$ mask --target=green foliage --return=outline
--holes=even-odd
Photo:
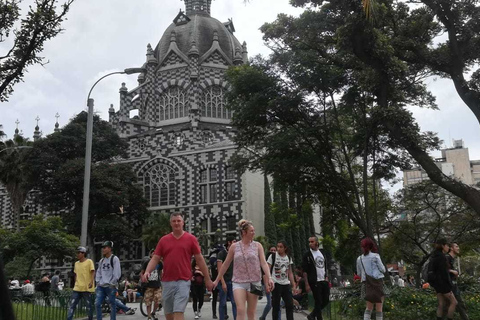
[[[264,175],[264,191],[265,195],[264,204],[264,228],[266,237],[270,243],[276,243],[277,239],[275,216],[271,209],[272,203],[272,199],[271,195],[270,184],[266,175]]]
[[[430,319],[434,319],[436,315],[437,300],[435,292],[431,289],[418,289],[406,287],[404,288],[394,287],[390,295],[386,297],[383,307],[384,317],[393,320],[407,320]],[[356,285],[348,297],[342,300],[342,305],[343,314],[356,319],[362,318],[365,307],[365,302],[359,298],[360,285]],[[474,292],[464,292],[462,296],[466,304],[470,319],[477,319],[480,315],[480,295],[478,291]],[[457,313],[454,319],[460,319]]]
[[[148,248],[154,248],[161,237],[171,232],[170,219],[169,214],[165,213],[152,213],[150,218],[147,221],[147,223],[142,233],[142,239],[147,247]]]
[[[144,221],[148,213],[142,191],[137,184],[137,178],[130,165],[119,163],[126,155],[127,145],[115,132],[109,124],[94,115],[92,154],[92,164],[89,213],[88,227],[90,244],[94,237],[102,238],[107,235],[118,242],[124,242],[137,237],[141,232],[140,224]],[[82,112],[71,120],[63,129],[35,142],[28,163],[32,170],[31,180],[42,195],[39,201],[49,209],[53,211],[60,211],[69,231],[75,234],[80,234],[81,224],[81,214],[83,198],[84,164],[87,114]]]
[[[12,94],[14,85],[23,80],[24,75],[28,67],[32,65],[46,63],[45,58],[40,55],[44,48],[45,43],[54,38],[63,31],[60,24],[66,19],[65,17],[70,7],[74,0],[67,0],[59,6],[59,0],[36,0],[34,5],[29,6],[28,10],[24,16],[21,15],[20,4],[23,0],[13,0],[0,2],[0,42],[6,42],[11,44],[11,48],[5,48],[0,59],[0,101],[7,101],[9,96]]]
[[[34,263],[43,256],[49,259],[57,259],[62,260],[69,257],[74,257],[76,248],[79,244],[78,238],[72,235],[67,233],[60,217],[52,217],[44,218],[43,215],[37,215],[30,221],[22,221],[23,228],[18,232],[12,233],[8,235],[2,244],[3,258],[6,263],[19,259],[21,260],[13,263],[17,265],[22,261],[28,262],[26,272],[22,277],[28,278]]]
[[[32,183],[29,179],[30,168],[27,163],[26,160],[31,152],[30,148],[32,144],[29,140],[20,135],[15,135],[14,138],[6,141],[0,141],[0,181],[5,187],[9,196],[12,205],[12,209],[15,215],[16,224],[17,230],[20,222],[20,216],[22,212],[22,207],[28,194],[32,187]]]

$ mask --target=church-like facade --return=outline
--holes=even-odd
[[[264,180],[260,172],[239,174],[233,170],[230,161],[237,149],[232,140],[236,131],[230,124],[232,114],[225,104],[225,92],[229,89],[224,77],[226,70],[231,66],[248,63],[246,43],[241,44],[234,35],[235,30],[232,20],[223,23],[210,16],[211,0],[185,0],[186,10],[179,12],[154,49],[148,44],[143,73],[139,75],[137,87],[129,91],[123,84],[120,90],[120,105],[118,111],[111,107],[109,113],[109,121],[121,137],[129,142],[128,159],[138,176],[138,182],[142,187],[151,211],[168,213],[179,211],[186,213],[186,229],[192,232],[201,229],[212,235],[219,229],[224,236],[236,232],[236,222],[243,217],[252,220],[257,228],[257,234],[263,234]]]
[[[232,114],[225,104],[225,93],[229,88],[224,76],[229,67],[248,63],[246,43],[240,43],[234,35],[235,29],[232,20],[224,23],[210,16],[211,0],[185,0],[185,11],[180,11],[154,48],[149,44],[147,48],[144,70],[138,77],[138,86],[129,91],[123,83],[120,89],[120,104],[116,108],[112,105],[109,111],[109,122],[119,135],[129,143],[128,158],[120,161],[131,164],[138,177],[138,183],[143,190],[153,218],[160,213],[184,212],[186,220],[186,229],[193,233],[203,230],[218,242],[230,234],[237,235],[237,221],[243,217],[253,221],[258,235],[264,235],[264,179],[261,173],[248,172],[239,174],[233,170],[231,159],[237,148],[233,141],[236,129],[230,125]],[[0,185],[1,226],[8,227],[15,225],[5,190]],[[134,262],[142,258],[147,248],[139,249],[142,245],[139,239],[134,249],[119,253],[123,261]],[[25,215],[32,215],[41,211],[32,194],[28,201]],[[50,263],[44,260],[43,268]]]

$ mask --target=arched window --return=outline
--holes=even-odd
[[[177,87],[172,87],[164,91],[160,97],[160,121],[178,118],[187,117],[189,112],[188,99],[186,92],[183,88]]]
[[[226,109],[225,106],[224,89],[219,86],[209,86],[203,93],[200,101],[203,118],[204,117],[231,119],[231,111]]]
[[[151,207],[175,205],[176,192],[175,171],[172,167],[164,164],[157,164],[149,169],[144,175],[144,188],[145,196]]]

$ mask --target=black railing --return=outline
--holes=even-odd
[[[31,295],[23,294],[21,290],[11,290],[10,294],[16,320],[64,320],[67,318],[68,308],[71,297],[71,291],[61,291],[37,292]],[[75,310],[74,318],[84,318],[87,316],[86,305],[82,299]],[[94,295],[92,294],[90,299],[94,299]]]

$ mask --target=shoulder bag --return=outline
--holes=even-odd
[[[253,283],[250,283],[250,293],[251,293],[258,296],[263,296],[263,289],[261,285],[257,285]],[[246,262],[246,260],[243,248],[243,243],[241,242],[240,241],[240,245],[246,268],[248,274],[250,274],[249,270],[248,269],[248,265]]]
[[[382,302],[382,298],[385,295],[383,287],[383,279],[376,279],[373,277],[368,275],[365,270],[362,257],[360,257],[360,258],[365,275],[366,282],[364,283],[365,287],[365,300],[374,303],[378,303]]]

